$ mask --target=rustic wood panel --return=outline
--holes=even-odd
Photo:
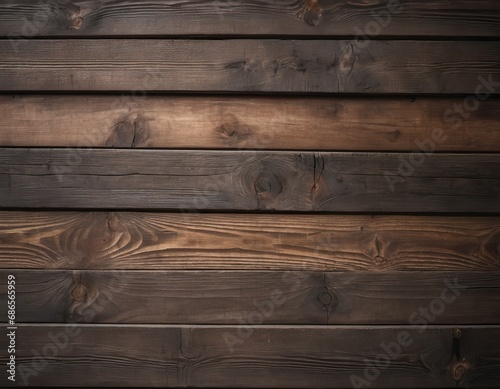
[[[390,212],[500,212],[500,154],[416,154],[275,152],[244,151],[115,150],[25,149],[0,149],[0,205],[5,208],[88,208],[110,209],[125,208],[144,209],[321,211]]]
[[[418,150],[425,141],[436,137],[436,129],[442,128],[446,136],[433,141],[437,151],[464,151],[477,152],[500,151],[500,129],[497,119],[500,115],[500,100],[492,99],[481,102],[476,111],[467,112],[468,117],[464,119],[459,113],[453,112],[455,106],[464,106],[464,97],[429,98],[421,97],[378,98],[365,97],[301,98],[277,97],[133,96],[113,96],[5,95],[0,97],[0,145],[20,147],[32,146],[41,147],[190,148],[249,149],[340,150],[405,151]]]
[[[382,327],[327,327],[263,326],[251,327],[125,326],[92,326],[69,327],[61,325],[19,325],[16,357],[19,377],[18,385],[23,385],[21,374],[35,373],[28,377],[30,385],[86,386],[197,387],[242,387],[341,388],[350,387],[353,374],[364,379],[364,371],[380,354],[391,360],[379,357],[378,377],[368,380],[372,388],[456,387],[457,383],[452,373],[460,369],[454,358],[453,327]],[[465,387],[495,386],[498,381],[500,368],[497,356],[500,351],[499,327],[487,327],[460,327],[465,346],[460,350],[464,360],[465,372],[459,384]],[[50,358],[42,371],[34,371],[33,359],[34,351],[41,353],[52,345],[55,356]],[[393,348],[387,355],[383,345]],[[6,339],[2,337],[0,345],[6,347]],[[0,361],[3,365],[7,358],[2,354]],[[225,340],[230,339],[231,352]],[[399,340],[403,346],[394,345]]]
[[[254,269],[327,271],[332,270],[483,270],[500,268],[500,217],[460,217],[340,215],[274,215],[258,214],[250,216],[242,214],[150,213],[64,212],[12,212],[0,212],[0,268],[51,269],[86,269],[205,270],[249,270]]]
[[[338,273],[327,272],[197,271],[120,271],[2,270],[0,276],[5,280],[10,273],[16,278],[16,303],[20,308],[16,319],[18,323],[63,323],[68,322],[122,324],[315,324],[371,324],[375,325],[394,324],[419,324],[426,320],[435,324],[497,324],[500,320],[500,272],[360,272]],[[0,306],[7,306],[6,285],[0,288]]]
[[[490,41],[455,42],[441,41],[371,41],[368,48],[359,47],[355,41],[301,40],[92,40],[29,40],[17,52],[8,40],[0,41],[0,91],[133,91],[137,94],[146,91],[246,92],[403,93],[472,93],[479,91],[483,96],[489,92],[478,79],[482,76],[490,91],[497,91],[500,71],[500,45]]]
[[[308,0],[268,0],[256,2],[250,0],[236,1],[191,0],[187,2],[176,0],[159,0],[140,3],[131,0],[51,1],[37,3],[29,0],[4,0],[0,5],[0,35],[20,39],[35,36],[49,36],[66,35],[70,36],[167,35],[185,36],[244,35],[367,35],[443,37],[470,36],[500,37],[500,8],[498,2],[491,0],[462,0],[451,2],[444,0],[420,1],[402,0],[396,1],[358,0],[354,1],[340,0],[335,2]]]

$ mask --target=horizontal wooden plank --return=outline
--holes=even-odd
[[[500,212],[500,154],[416,154],[276,152],[249,151],[116,150],[26,149],[0,149],[0,206],[4,208],[35,208],[128,209],[270,211],[392,212]]]
[[[262,214],[230,214],[94,212],[28,212],[0,211],[0,269],[70,269],[219,270],[251,270],[255,269],[284,270],[342,271],[361,270],[483,270],[500,268],[500,217],[490,217],[351,215],[301,215],[283,214],[279,216]]]
[[[214,92],[377,93],[481,93],[482,97],[497,90],[500,77],[500,45],[491,41],[370,41],[369,48],[362,47],[355,41],[312,40],[308,41],[283,40],[86,40],[30,40],[16,51],[8,40],[0,41],[0,91],[126,91],[141,94],[146,91],[203,92]]]
[[[500,100],[494,98],[484,101],[465,119],[453,109],[464,105],[464,97],[429,98],[421,97],[330,97],[326,98],[306,97],[298,99],[294,97],[168,96],[115,96],[5,95],[0,97],[0,145],[19,147],[85,147],[144,148],[267,149],[365,151],[408,151],[417,150],[430,139],[437,151],[500,152],[500,130],[497,119],[500,115]],[[436,138],[436,128],[445,131],[445,136]]]
[[[20,40],[38,36],[51,36],[66,35],[70,36],[171,35],[179,36],[252,35],[366,35],[445,37],[467,36],[500,37],[500,7],[495,0],[461,0],[453,2],[438,0],[416,2],[409,0],[389,1],[363,0],[352,1],[342,0],[334,2],[307,0],[267,0],[256,2],[249,0],[235,1],[192,0],[183,2],[178,0],[157,0],[144,3],[125,0],[58,1],[42,3],[36,3],[29,0],[3,0],[0,6],[0,35],[7,36]]]
[[[24,386],[23,373],[29,385],[90,386],[192,387],[305,388],[346,388],[357,382],[364,380],[368,383],[357,387],[384,388],[413,388],[418,387],[441,388],[460,387],[477,388],[495,386],[500,378],[500,367],[498,357],[500,352],[499,327],[460,327],[461,335],[454,343],[454,327],[423,326],[385,327],[333,327],[257,326],[253,327],[221,326],[110,326],[18,325],[16,344],[17,385]],[[3,336],[0,341],[1,349],[7,349],[7,337]],[[8,357],[2,352],[0,361],[4,366]],[[457,351],[464,360],[460,363],[456,362]],[[51,358],[37,357],[46,353]]]
[[[344,273],[303,271],[293,272],[231,271],[117,271],[1,270],[0,279],[15,276],[17,313],[16,318],[17,323],[64,323],[68,322],[108,324],[234,324],[371,324],[416,324],[432,319],[432,324],[495,324],[500,322],[500,272],[356,272]],[[7,307],[7,284],[0,286],[0,306]]]

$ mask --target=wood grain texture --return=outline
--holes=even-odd
[[[0,149],[0,205],[4,208],[152,209],[173,210],[316,211],[345,212],[500,212],[500,154],[415,154],[278,152],[246,151],[118,150],[23,149]]]
[[[443,129],[446,138],[434,143],[437,151],[500,152],[500,129],[497,119],[500,115],[500,100],[494,98],[482,102],[476,111],[467,112],[470,116],[465,119],[453,111],[455,106],[463,106],[463,97],[430,98],[422,97],[347,97],[315,98],[276,97],[136,96],[109,96],[8,95],[0,97],[0,145],[19,147],[74,147],[243,149],[255,149],[393,151],[416,151],[424,141],[433,139],[436,129]]]
[[[191,0],[186,2],[176,0],[159,0],[144,2],[125,0],[59,1],[51,0],[39,3],[28,0],[5,0],[0,3],[0,35],[21,38],[35,36],[83,36],[158,35],[193,36],[275,35],[279,36],[294,35],[332,35],[349,36],[362,34],[392,36],[454,37],[460,36],[500,37],[500,7],[495,0],[462,0],[451,2],[443,0],[420,1],[402,0],[397,1],[359,0],[353,1],[341,0],[333,2],[322,0],[267,0],[256,2],[250,0],[236,1]]]
[[[448,388],[458,386],[453,374],[457,367],[453,338],[454,327],[429,326],[424,330],[419,326],[391,327],[259,326],[247,328],[246,338],[238,338],[238,330],[243,331],[239,326],[100,326],[89,325],[74,327],[59,325],[19,325],[16,357],[19,379],[16,384],[22,386],[21,372],[28,374],[33,367],[34,352],[43,353],[44,348],[56,347],[45,368],[28,377],[30,385],[37,386],[55,385],[72,387],[79,386],[173,387],[324,388],[350,388],[352,376],[364,377],[364,370],[382,354],[389,360],[379,357],[379,376],[370,382],[372,388],[412,388],[419,387]],[[461,326],[460,351],[465,371],[458,384],[463,387],[475,388],[495,386],[500,376],[500,365],[497,357],[500,351],[499,328],[495,326]],[[398,338],[403,340],[404,346],[394,346],[394,358],[387,356],[384,346],[398,342]],[[225,340],[231,336],[241,341],[232,345],[232,353]],[[53,339],[58,339],[62,345],[67,338],[67,345],[59,349]],[[6,339],[2,336],[0,346],[6,346]],[[7,361],[3,353],[0,358],[2,365]]]
[[[500,320],[500,271],[488,272],[357,272],[342,273],[302,271],[293,272],[231,271],[120,271],[2,270],[0,274],[2,280],[14,274],[16,283],[16,303],[20,308],[16,318],[18,323],[44,323],[149,324],[222,324],[243,325],[280,324],[339,325],[361,324],[380,325],[395,324],[399,325],[418,324],[427,321],[437,324],[497,324]],[[0,306],[7,306],[7,286],[0,286]]]
[[[500,268],[500,217],[461,217],[341,215],[268,215],[172,213],[84,212],[17,212],[0,212],[0,269],[50,269],[111,270],[115,269],[152,270],[249,270],[255,269],[316,271],[389,270],[491,270]]]
[[[16,51],[8,40],[0,41],[0,91],[126,91],[141,94],[147,91],[194,92],[213,92],[376,93],[453,93],[473,94],[479,91],[484,95],[488,91],[480,84],[479,77],[491,78],[489,92],[497,90],[500,77],[500,47],[496,42],[486,41],[451,42],[447,41],[370,41],[368,47],[361,47],[354,41],[308,40],[132,40],[30,40]]]

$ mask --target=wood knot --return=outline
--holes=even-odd
[[[149,125],[147,120],[142,115],[135,113],[137,114],[130,114],[116,123],[110,130],[110,134],[106,142],[106,147],[129,148],[142,147],[146,146],[149,138]]]
[[[216,130],[216,131],[225,137],[230,138],[236,138],[238,137],[238,133],[236,129],[236,125],[231,123],[224,123],[214,129]]]
[[[352,62],[351,58],[352,59],[350,55],[346,53],[341,57],[340,64],[340,69],[343,71],[349,70],[351,67]]]
[[[451,374],[453,379],[457,381],[463,380],[462,379],[467,371],[470,367],[470,364],[465,360],[467,359],[463,358],[459,361],[454,362],[451,366]]]
[[[77,301],[83,301],[86,299],[87,295],[87,291],[86,287],[82,284],[77,284],[73,289],[71,293],[72,298]]]
[[[323,292],[318,295],[318,299],[322,304],[326,306],[330,305],[333,300],[333,299],[332,295],[328,292]]]
[[[355,55],[353,47],[351,44],[350,44],[343,48],[343,50],[344,54],[340,57],[339,64],[339,68],[341,72],[347,75],[349,75],[352,71],[354,66],[355,60]]]
[[[282,207],[283,201],[287,202],[287,197],[282,195],[285,190],[288,186],[288,177],[297,173],[290,166],[277,163],[272,156],[266,156],[260,155],[245,166],[241,168],[239,176],[240,184],[245,191],[247,195],[255,199],[256,209],[273,209],[277,202]]]
[[[274,198],[278,196],[282,191],[282,185],[279,178],[273,173],[269,171],[261,173],[254,182],[254,189],[259,201],[264,200],[269,200]]]
[[[385,263],[386,261],[387,263],[387,259],[385,257],[377,255],[377,256],[374,257],[374,261],[377,265],[381,265]]]
[[[401,131],[400,130],[396,130],[389,133],[391,142],[395,142],[399,139],[401,135]]]
[[[297,16],[301,19],[307,24],[311,26],[316,26],[320,23],[323,10],[319,0],[306,0],[303,9],[299,12]]]
[[[258,194],[262,194],[267,193],[271,191],[272,185],[270,181],[266,178],[265,177],[261,177],[256,181],[255,186],[256,191]]]
[[[115,213],[111,212],[105,213],[104,212],[93,214],[73,231],[71,236],[72,240],[71,244],[68,248],[67,254],[77,258],[82,261],[85,268],[89,267],[92,261],[98,262],[111,253],[119,251],[133,240],[139,238],[138,242],[142,242],[146,237],[138,233],[136,229],[130,229],[126,218],[122,219]],[[139,234],[140,238],[135,237]]]
[[[317,296],[317,300],[322,304],[325,309],[330,310],[330,307],[334,307],[338,304],[338,300],[336,295],[330,290],[326,287],[322,287]]]
[[[229,110],[224,110],[219,114],[218,123],[221,123],[212,129],[219,141],[233,146],[237,145],[243,147],[251,147],[254,141],[253,136],[254,130],[251,125],[249,125],[243,121],[236,115],[232,114]]]
[[[291,56],[281,56],[271,61],[265,61],[264,67],[268,68],[272,68],[275,75],[280,71],[295,71],[303,73],[307,71],[307,68],[302,60],[296,54]]]
[[[75,18],[74,18],[72,22],[72,27],[75,29],[80,29],[82,27],[83,23],[83,18],[79,16]]]

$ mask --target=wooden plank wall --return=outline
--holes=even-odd
[[[0,309],[0,387],[351,388],[495,388],[500,381],[500,2],[492,0],[239,0],[159,0],[144,2],[125,0],[1,0],[0,5]],[[11,326],[15,333],[15,382],[5,367],[10,358]],[[15,281],[15,319],[11,308],[8,281]]]

